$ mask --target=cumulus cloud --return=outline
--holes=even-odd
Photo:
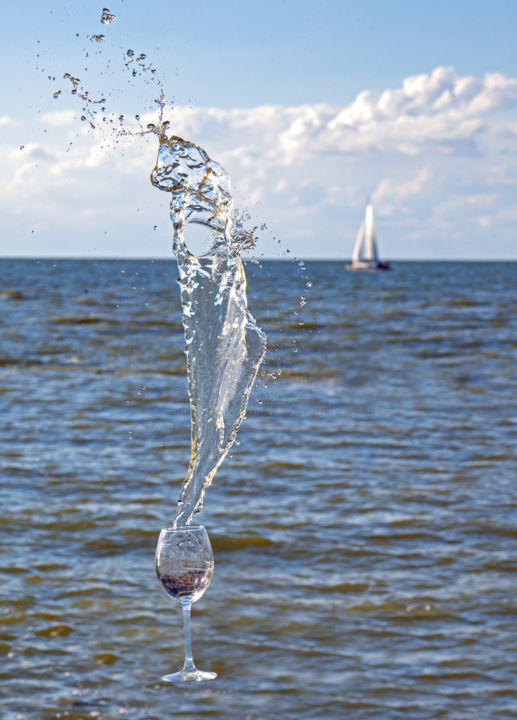
[[[498,110],[517,107],[517,79],[498,73],[487,73],[483,79],[461,76],[451,67],[438,67],[430,73],[411,76],[403,80],[399,88],[377,91],[365,90],[346,106],[337,109],[326,104],[306,105],[294,107],[264,106],[247,109],[233,109],[177,107],[172,110],[172,121],[175,132],[197,138],[202,137],[213,146],[241,159],[243,166],[251,164],[256,157],[288,165],[318,155],[346,155],[359,152],[392,152],[413,156],[430,149],[447,154],[454,150],[476,152],[493,128],[489,115]],[[515,123],[503,128],[508,138],[515,134]]]
[[[284,133],[284,148],[290,152],[302,151],[309,140],[322,150],[335,149],[343,153],[361,150],[395,151],[405,154],[416,154],[432,145],[446,149],[456,142],[462,145],[469,139],[475,148],[478,136],[486,127],[486,115],[492,111],[517,106],[517,80],[498,73],[488,73],[481,82],[471,77],[460,77],[453,68],[438,67],[432,73],[412,76],[405,79],[401,87],[380,92],[363,91],[349,105],[335,111],[323,107],[309,123],[297,118]]]
[[[408,180],[394,177],[387,177],[382,179],[372,194],[372,201],[379,210],[387,215],[391,215],[397,208],[400,209],[400,202],[414,195],[419,195],[425,189],[433,175],[427,167],[424,167]]]
[[[40,116],[40,121],[47,126],[59,128],[76,125],[78,114],[75,110],[67,109],[50,112],[44,113]]]
[[[351,245],[365,196],[371,195],[380,218],[386,218],[386,234],[396,238],[394,254],[425,254],[425,237],[448,237],[470,224],[472,238],[495,232],[501,223],[501,234],[510,232],[504,206],[517,181],[517,174],[508,154],[515,152],[517,133],[517,79],[498,73],[488,73],[482,78],[459,75],[453,67],[438,67],[429,73],[405,77],[399,87],[377,91],[365,89],[343,108],[322,103],[292,107],[267,105],[253,108],[174,107],[167,110],[173,132],[197,142],[229,171],[239,201],[293,244],[300,240],[299,255],[332,254],[342,245],[345,256],[347,237]],[[126,223],[128,233],[134,231],[130,217],[133,208],[153,227],[157,205],[166,203],[147,182],[157,148],[154,136],[115,138],[106,130],[111,124],[94,130],[81,124],[75,110],[65,109],[40,116],[46,127],[69,132],[74,147],[65,147],[63,137],[48,144],[28,144],[22,159],[16,148],[2,152],[12,165],[5,167],[5,216],[24,207],[21,187],[31,198],[31,208],[38,207],[39,217],[65,224],[72,205],[84,220],[83,232],[94,231],[99,218]],[[310,237],[326,237],[328,253],[320,242],[313,246]],[[141,116],[142,125],[156,120],[155,115]],[[424,243],[404,248],[404,238]],[[145,217],[145,202],[151,208]]]

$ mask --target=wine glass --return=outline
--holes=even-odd
[[[214,672],[202,671],[196,668],[193,661],[191,646],[190,622],[191,604],[201,598],[211,581],[214,565],[213,554],[208,534],[203,526],[181,526],[177,527],[168,527],[161,530],[155,554],[157,576],[165,592],[182,603],[185,635],[185,660],[183,668],[178,672],[163,676],[165,682],[178,682],[201,681],[213,679],[218,675]]]

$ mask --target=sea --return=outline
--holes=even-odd
[[[160,529],[172,521],[190,453],[190,424],[177,272],[174,260],[75,260],[1,259],[0,264],[0,642],[1,716],[3,720],[149,720],[214,718],[224,720],[508,720],[517,716],[517,263],[505,262],[396,262],[390,272],[347,273],[342,262],[247,262],[249,308],[268,336],[268,350],[235,445],[218,472],[196,520],[207,528],[216,557],[211,586],[192,610],[193,652],[199,668],[219,673],[215,682],[178,686],[164,684],[160,676],[180,669],[184,655],[181,608],[162,591],[154,573],[154,551]]]

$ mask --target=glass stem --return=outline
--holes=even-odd
[[[184,669],[194,669],[195,667],[192,656],[191,641],[190,616],[191,614],[191,602],[190,598],[183,598],[181,602],[182,604],[185,638],[185,660]]]

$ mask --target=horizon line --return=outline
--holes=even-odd
[[[96,261],[174,261],[176,257],[172,254],[168,256],[103,256],[89,255],[85,256],[73,255],[0,255],[0,260],[34,260],[39,261],[66,260],[70,261],[74,260],[81,261],[89,260]],[[444,263],[469,262],[517,262],[517,258],[490,258],[482,257],[466,258],[462,257],[452,258],[441,258],[388,258],[388,262],[392,263],[419,262],[440,262]],[[328,262],[345,263],[350,262],[350,258],[342,257],[302,257],[294,254],[290,256],[266,256],[258,257],[254,256],[242,257],[243,261],[250,261],[267,262],[271,261],[288,262],[292,261],[315,262]]]

